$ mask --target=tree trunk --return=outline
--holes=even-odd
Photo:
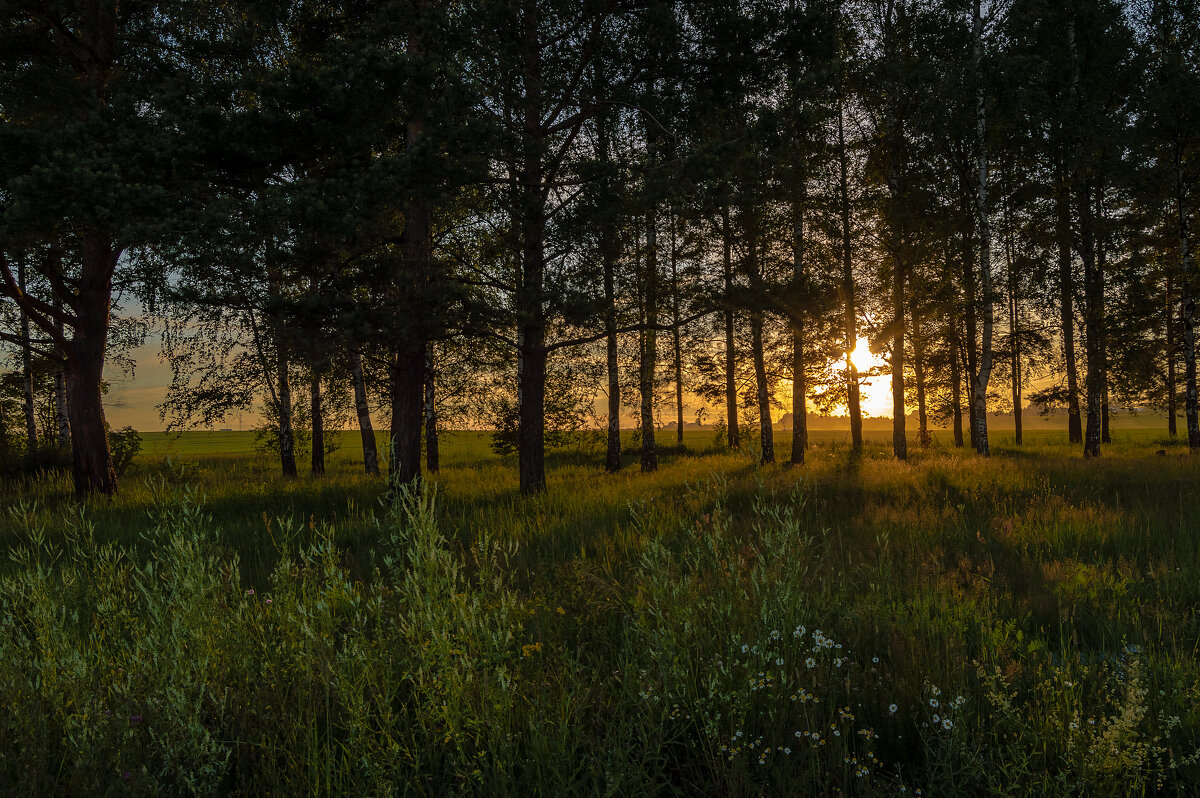
[[[427,347],[424,374],[424,419],[426,462],[426,468],[431,473],[438,473],[440,466],[440,457],[438,419],[436,396],[436,372],[434,360],[434,348],[432,344]]]
[[[1169,436],[1174,439],[1177,435],[1177,395],[1176,352],[1175,329],[1174,296],[1172,274],[1168,269],[1165,280],[1165,349],[1167,370],[1166,383],[1166,398]]]
[[[658,307],[657,220],[655,208],[652,204],[647,214],[647,241],[645,267],[643,279],[644,323],[645,327],[641,334],[639,377],[641,440],[640,464],[643,474],[656,470],[658,462],[655,434],[654,399],[657,346]],[[647,145],[650,152],[649,157],[653,163],[653,138],[649,137]]]
[[[918,410],[918,446],[922,448],[928,448],[932,441],[928,428],[928,422],[926,398],[925,344],[920,315],[915,307],[911,310],[912,320],[912,338]]]
[[[110,495],[116,492],[117,483],[108,444],[106,426],[100,388],[103,362],[102,345],[90,338],[82,340],[77,333],[73,341],[78,356],[68,360],[66,374],[68,389],[67,410],[73,432],[72,439],[73,473],[76,495],[83,496],[96,493]]]
[[[674,208],[671,208],[671,281],[673,326],[672,324],[675,394],[676,404],[677,446],[683,447],[684,442],[684,419],[682,349],[680,322],[680,289],[679,282],[676,219]]]
[[[1014,436],[1015,444],[1021,446],[1023,442],[1021,350],[1021,338],[1018,294],[1019,284],[1014,266],[1015,254],[1013,240],[1013,229],[1007,201],[1005,201],[1005,243],[1007,280],[1008,284],[1009,325],[1011,349],[1010,357],[1011,391],[1014,421]]]
[[[1181,298],[1181,317],[1183,337],[1183,353],[1185,369],[1185,412],[1190,452],[1200,450],[1200,405],[1197,394],[1197,375],[1195,337],[1195,320],[1196,304],[1195,300],[1196,280],[1191,271],[1191,242],[1186,205],[1186,184],[1184,180],[1182,148],[1177,141],[1174,151],[1174,162],[1176,177],[1176,208],[1179,238]]]
[[[847,403],[853,452],[860,452],[863,444],[859,378],[857,369],[851,358],[851,353],[855,350],[857,343],[856,295],[853,267],[851,216],[849,188],[849,157],[844,130],[844,111],[839,101],[838,128],[839,160],[839,188],[840,202],[842,279],[839,287],[844,310],[845,353],[847,369]]]
[[[544,143],[542,120],[541,45],[539,39],[539,20],[537,3],[528,3],[525,7],[523,48],[525,60],[523,76],[525,87],[521,110],[521,119],[524,144],[523,160],[518,183],[521,242],[521,276],[517,298],[518,328],[518,468],[521,494],[530,495],[545,492],[545,391],[547,368],[545,290],[545,236],[546,214]]]
[[[977,453],[986,457],[990,455],[987,422],[987,395],[993,363],[993,342],[994,308],[992,293],[990,220],[988,209],[988,166],[986,142],[986,108],[983,84],[983,33],[980,0],[973,0],[974,58],[977,82],[976,91],[976,152],[977,180],[975,198],[979,248],[979,256],[983,326],[978,370],[974,372],[973,411]]]
[[[609,472],[617,472],[621,467],[620,410],[621,398],[618,356],[618,344],[616,315],[615,274],[617,256],[615,250],[615,236],[610,225],[606,225],[601,243],[604,273],[606,352],[606,364],[608,383],[608,424],[605,468]]]
[[[121,251],[98,237],[84,235],[82,243],[81,273],[75,307],[77,321],[67,354],[66,372],[67,396],[67,412],[72,432],[73,477],[76,495],[83,496],[91,494],[113,495],[118,488],[108,443],[107,431],[101,395],[101,388],[109,322],[112,276]]]
[[[962,379],[960,367],[960,345],[957,324],[951,320],[949,337],[950,347],[951,387],[952,399],[952,418],[954,441],[956,447],[962,448],[964,444],[961,391],[962,387]]]
[[[1084,457],[1098,457],[1100,453],[1101,434],[1100,423],[1100,406],[1102,401],[1104,377],[1103,354],[1100,348],[1103,322],[1102,294],[1103,288],[1096,260],[1091,185],[1082,180],[1078,189],[1078,201],[1080,217],[1080,253],[1084,268],[1085,332],[1085,353],[1087,361],[1086,392],[1086,406],[1087,420],[1084,444]]]
[[[808,444],[806,395],[807,388],[804,334],[805,312],[800,295],[805,289],[805,241],[804,214],[807,204],[807,185],[805,176],[801,175],[797,177],[796,191],[792,203],[793,234],[792,238],[793,264],[793,305],[791,314],[793,391],[792,396],[792,446],[790,462],[795,465],[803,465]]]
[[[310,406],[311,428],[311,461],[310,474],[314,477],[324,476],[325,471],[325,463],[324,454],[325,450],[320,373],[319,369],[314,366],[310,371]]]
[[[620,252],[620,247],[611,213],[605,213],[601,220],[599,235],[599,249],[602,262],[605,300],[604,324],[605,328],[608,415],[605,468],[610,473],[618,471],[621,467],[620,409],[621,399],[618,354],[616,279],[616,270]],[[611,165],[610,136],[610,121],[606,116],[597,120],[597,147],[599,156],[603,163]],[[612,178],[605,178],[603,185],[606,202],[614,201],[615,193]]]
[[[893,335],[891,364],[893,405],[893,452],[896,459],[903,461],[907,459],[906,421],[905,412],[905,286],[907,266],[905,249],[907,243],[900,219],[900,205],[902,201],[899,171],[900,138],[894,117],[890,123],[892,141],[889,153],[888,182],[891,210],[889,224],[889,241],[888,246],[892,260],[892,309],[893,313],[892,330]]]
[[[54,373],[55,428],[57,432],[55,442],[57,447],[64,448],[70,446],[70,426],[67,411],[65,364],[61,361],[56,367]]]
[[[1061,178],[1059,188],[1055,198],[1056,208],[1056,233],[1058,253],[1060,301],[1062,340],[1067,378],[1069,443],[1082,443],[1083,437],[1079,401],[1077,366],[1075,358],[1073,297],[1074,291],[1072,260],[1069,191],[1065,178]]]
[[[22,346],[23,406],[26,425],[26,458],[31,467],[36,464],[38,448],[38,435],[34,400],[31,339],[29,316],[23,306],[20,310],[20,326]],[[23,294],[26,288],[25,264],[23,259],[18,261],[18,283]]]
[[[361,354],[357,349],[351,353],[355,408],[362,442],[364,469],[368,475],[379,476],[379,469],[376,439],[371,420],[363,370]]]
[[[762,285],[760,269],[757,218],[753,218],[747,241],[749,274],[754,293],[753,306],[750,314],[753,358],[760,425],[760,440],[761,444],[760,461],[763,465],[775,462],[769,388],[766,373],[763,334],[764,318],[761,306],[765,299]],[[757,212],[752,210],[748,213],[752,216]]]
[[[730,225],[730,210],[727,202],[722,209],[723,278],[724,282],[725,362],[726,390],[727,433],[729,447],[735,450],[740,448],[740,437],[738,425],[738,414],[736,380],[736,353],[734,343],[734,325],[735,319],[733,299],[732,244],[732,233]]]
[[[281,465],[283,476],[289,478],[299,476],[295,456],[295,445],[292,403],[289,369],[290,365],[288,348],[281,331],[277,331],[276,338],[277,367],[279,388],[278,395],[278,421]]]
[[[425,345],[418,341],[406,340],[395,352],[389,368],[392,393],[391,410],[391,431],[390,481],[394,486],[418,484],[421,477],[421,435],[424,398]]]
[[[904,271],[900,264],[896,264],[893,269],[893,309],[895,314],[892,353],[893,431],[893,451],[896,458],[903,461],[907,459],[906,420],[905,414],[904,349],[905,325],[904,315],[905,309],[905,280]]]

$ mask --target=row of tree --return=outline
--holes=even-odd
[[[352,407],[362,432],[365,470],[379,471],[371,407],[390,414],[390,474],[404,483],[437,466],[438,425],[492,418],[499,447],[516,451],[523,493],[545,489],[545,450],[587,423],[596,387],[607,391],[607,468],[620,468],[622,407],[637,411],[642,469],[656,467],[659,413],[669,406],[681,441],[688,396],[720,409],[729,446],[740,447],[747,423],[757,429],[760,459],[775,461],[772,415],[790,410],[793,462],[804,462],[808,409],[848,408],[853,447],[862,444],[862,375],[849,355],[861,338],[886,357],[893,388],[894,455],[907,458],[909,409],[916,408],[918,445],[928,443],[930,419],[950,419],[958,442],[989,453],[988,410],[1012,409],[1019,439],[1027,385],[1060,374],[1032,398],[1067,410],[1070,439],[1098,456],[1112,406],[1164,408],[1173,427],[1181,394],[1191,448],[1200,448],[1194,327],[1198,264],[1192,234],[1200,191],[1200,11],[1195,0],[348,0],[200,0],[0,2],[0,294],[7,299],[4,340],[34,402],[34,360],[50,363],[60,439],[70,438],[79,493],[115,491],[101,399],[105,362],[131,341],[113,333],[115,299],[160,322],[175,378],[162,409],[175,423],[212,423],[261,402],[285,475],[295,475],[298,420],[310,430],[313,474],[324,472],[325,431]]]

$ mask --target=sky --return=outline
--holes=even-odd
[[[110,366],[105,375],[109,383],[109,390],[104,399],[106,419],[113,428],[129,426],[145,432],[162,430],[166,424],[160,419],[157,405],[162,402],[171,379],[171,367],[161,357],[158,335],[151,335],[145,344],[132,351],[131,356],[135,363],[133,377],[122,375],[119,370]],[[863,415],[891,418],[892,413],[891,379],[887,373],[864,382],[861,395]],[[884,357],[869,352],[866,339],[860,338],[857,347],[851,356],[860,371],[885,364]],[[240,419],[229,419],[224,426],[234,429],[251,429],[258,421],[256,414],[247,413]]]

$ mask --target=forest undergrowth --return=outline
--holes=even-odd
[[[1001,448],[987,461],[942,446],[898,465],[875,443],[858,457],[834,440],[815,446],[804,468],[756,467],[751,455],[675,450],[656,474],[604,474],[589,452],[559,455],[545,496],[521,499],[507,461],[462,456],[423,487],[387,501],[381,483],[355,475],[349,460],[323,481],[257,482],[255,457],[140,461],[118,499],[77,505],[65,480],[49,477],[9,488],[0,540],[7,554],[0,575],[0,791],[6,794],[827,795],[1187,795],[1200,780],[1200,571],[1196,463],[1175,448],[1155,457],[1159,442],[1132,440],[1092,463],[1053,443]]]

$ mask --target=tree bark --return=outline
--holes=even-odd
[[[677,446],[683,447],[684,441],[684,414],[683,389],[682,346],[680,324],[680,295],[676,219],[673,206],[671,212],[671,238],[670,247],[672,307],[673,324],[672,329],[677,432],[676,437]]]
[[[392,392],[390,437],[391,441],[390,480],[393,486],[414,485],[421,480],[421,436],[424,399],[423,395],[425,362],[424,343],[407,339],[394,353],[389,369]]]
[[[856,294],[853,266],[850,196],[849,191],[849,156],[844,130],[844,110],[839,101],[838,126],[840,219],[842,280],[839,287],[844,311],[844,324],[847,385],[847,403],[853,452],[860,452],[863,444],[859,378],[857,369],[850,356],[857,346]]]
[[[1103,354],[1101,347],[1102,328],[1104,323],[1103,314],[1102,280],[1096,262],[1092,189],[1088,181],[1082,180],[1078,188],[1078,200],[1080,220],[1080,253],[1084,268],[1085,328],[1085,353],[1087,361],[1086,392],[1086,406],[1087,420],[1084,444],[1084,457],[1096,457],[1100,456],[1101,430],[1101,408],[1104,379]]]
[[[310,474],[314,477],[324,476],[325,471],[325,460],[324,456],[325,448],[322,408],[322,395],[319,369],[313,365],[310,371],[310,391],[311,443]]]
[[[977,180],[975,197],[979,250],[980,280],[983,326],[978,370],[974,373],[973,408],[976,452],[986,457],[990,455],[987,422],[987,394],[993,363],[993,342],[994,308],[992,293],[990,220],[988,209],[988,163],[986,143],[986,107],[983,83],[983,33],[980,0],[973,0],[974,58],[977,84],[976,89],[976,162]]]
[[[540,493],[546,489],[545,466],[545,385],[547,370],[545,290],[545,167],[543,155],[542,104],[543,96],[538,7],[536,3],[526,3],[524,9],[523,66],[524,94],[520,111],[524,149],[520,173],[518,178],[521,275],[517,300],[518,330],[518,463],[520,490],[525,496]]]
[[[657,469],[658,461],[655,433],[654,403],[655,378],[657,355],[658,296],[658,268],[657,259],[658,249],[656,209],[652,201],[647,213],[647,242],[643,282],[644,320],[645,327],[641,333],[639,376],[641,438],[640,464],[642,473],[648,473]],[[647,141],[648,157],[653,169],[654,153],[654,138],[650,135]]]
[[[803,465],[808,444],[806,395],[807,389],[805,350],[805,312],[800,295],[805,289],[805,239],[804,214],[807,204],[807,183],[804,175],[799,175],[792,204],[793,304],[791,315],[793,392],[792,390],[792,446],[790,462],[795,465]]]
[[[952,419],[954,442],[955,446],[959,448],[964,447],[961,391],[962,387],[962,379],[960,365],[960,345],[957,325],[952,319],[949,323],[950,329],[949,335],[952,403]]]
[[[1015,250],[1013,242],[1013,229],[1010,212],[1010,207],[1006,199],[1004,206],[1005,218],[1005,244],[1008,297],[1009,327],[1011,350],[1010,357],[1011,393],[1014,421],[1014,443],[1019,446],[1023,443],[1021,347],[1020,317],[1019,310],[1019,283],[1015,269]]]
[[[1082,423],[1079,404],[1079,391],[1074,338],[1074,311],[1073,307],[1074,285],[1072,262],[1072,237],[1069,195],[1069,188],[1064,174],[1065,167],[1060,167],[1060,179],[1055,198],[1056,212],[1056,231],[1059,272],[1059,283],[1062,342],[1067,378],[1069,443],[1079,443],[1083,441]]]
[[[427,330],[423,319],[417,319],[397,342],[390,368],[392,403],[390,478],[393,486],[417,484],[421,478],[421,436],[424,395]],[[402,243],[405,289],[412,292],[413,307],[425,308],[432,252],[431,211],[426,200],[418,194],[410,199],[405,210],[406,220]],[[407,122],[407,146],[410,151],[420,149],[426,134],[426,121],[420,114]]]
[[[750,315],[752,343],[752,354],[755,372],[756,390],[760,424],[760,463],[769,464],[775,461],[769,386],[766,373],[763,335],[764,315],[761,308],[765,298],[762,283],[759,256],[759,234],[756,210],[751,210],[747,212],[750,221],[747,238],[748,270],[754,293],[753,304]]]
[[[438,472],[440,467],[440,455],[436,387],[436,371],[434,359],[434,348],[432,344],[427,346],[424,374],[424,423],[425,437],[426,467],[429,472],[434,474]]]
[[[1171,438],[1175,438],[1178,434],[1177,425],[1177,392],[1176,353],[1177,343],[1175,339],[1175,310],[1172,274],[1168,269],[1165,279],[1165,350],[1167,370],[1166,381],[1166,399],[1168,423],[1168,433]]]
[[[912,319],[912,338],[918,411],[918,447],[923,448],[928,448],[932,441],[928,428],[928,422],[926,396],[925,345],[923,330],[921,326],[921,316],[915,306],[911,311]]]
[[[369,475],[378,476],[380,472],[378,462],[377,446],[370,413],[363,371],[361,354],[357,349],[351,353],[352,363],[352,372],[355,402],[355,407],[362,443],[364,470]]]
[[[295,440],[294,436],[292,400],[289,371],[290,365],[288,347],[284,339],[284,333],[277,328],[276,341],[277,368],[279,389],[277,410],[278,420],[281,466],[283,477],[290,478],[298,477],[298,472],[295,457]]]
[[[606,225],[601,244],[604,271],[606,364],[608,383],[608,424],[605,468],[609,472],[617,472],[621,467],[620,411],[621,397],[618,356],[618,344],[616,315],[615,274],[616,267],[615,236],[610,225]]]
[[[1195,322],[1196,304],[1195,297],[1196,281],[1191,268],[1191,240],[1186,203],[1186,185],[1183,172],[1183,157],[1182,148],[1177,140],[1174,150],[1174,160],[1176,183],[1176,208],[1179,243],[1179,269],[1181,289],[1181,311],[1183,354],[1185,369],[1185,415],[1188,434],[1189,451],[1200,451],[1200,404],[1197,393],[1197,376],[1195,334]]]
[[[23,306],[20,310],[20,326],[22,346],[23,406],[26,425],[26,458],[31,467],[36,465],[38,449],[38,435],[34,402],[32,352],[29,316]],[[23,259],[18,261],[18,281],[21,292],[26,293],[25,263]]]
[[[735,450],[740,448],[740,437],[738,425],[738,401],[736,385],[736,357],[734,331],[735,316],[734,311],[732,259],[732,237],[729,206],[727,202],[722,209],[723,278],[725,311],[724,316],[727,434],[729,447]]]

